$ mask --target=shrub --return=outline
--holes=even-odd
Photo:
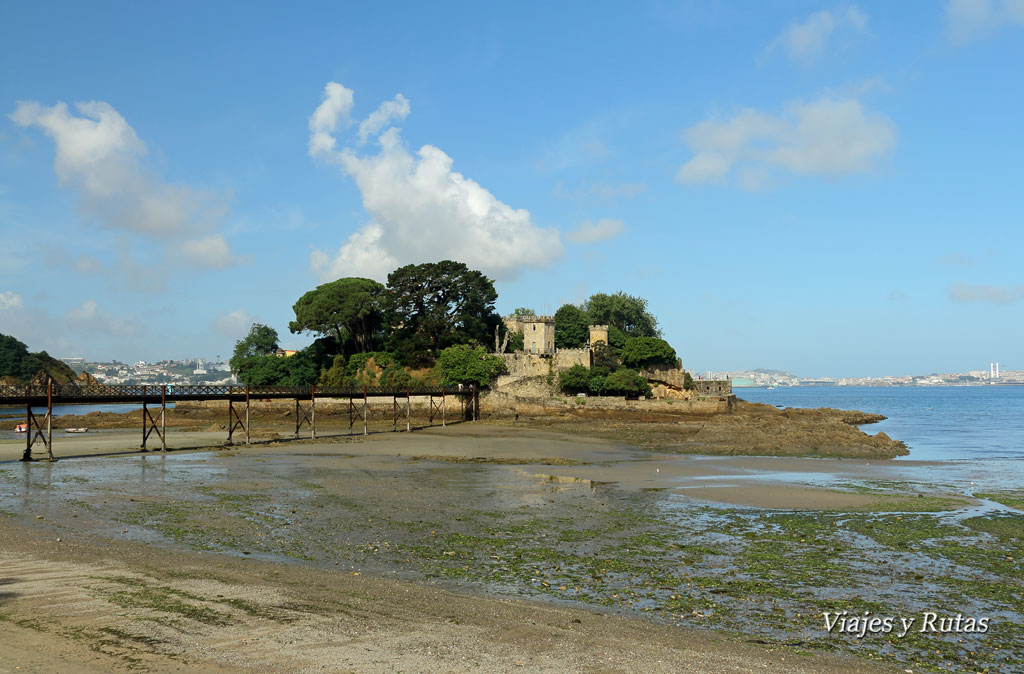
[[[442,383],[447,385],[458,384],[482,386],[486,386],[505,369],[505,361],[499,356],[489,355],[483,347],[476,347],[465,345],[458,345],[445,348],[438,357],[438,367],[441,374]]]
[[[583,392],[590,390],[588,385],[591,377],[591,371],[582,365],[577,364],[561,371],[558,378],[559,382],[559,388],[564,392],[573,394]]]

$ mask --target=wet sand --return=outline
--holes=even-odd
[[[891,668],[832,655],[810,656],[702,631],[680,630],[604,613],[519,601],[477,597],[399,581],[214,555],[189,555],[128,543],[98,546],[73,540],[39,539],[5,523],[0,528],[5,543],[0,559],[3,590],[0,594],[0,671],[86,673],[119,671],[264,672],[669,672],[840,671],[856,673],[891,672]],[[122,600],[127,596],[144,598],[133,604]]]
[[[261,439],[248,446],[236,441],[231,450],[288,453],[315,446],[317,451],[352,453],[368,461],[372,456],[384,462],[413,457],[436,460],[443,457],[455,461],[483,461],[499,464],[541,464],[523,469],[539,476],[582,480],[598,483],[613,483],[624,489],[668,490],[696,499],[755,507],[808,509],[866,507],[877,500],[877,495],[846,493],[833,488],[836,483],[852,480],[907,480],[928,468],[949,468],[938,462],[782,457],[667,455],[624,447],[612,440],[574,436],[569,443],[565,434],[526,427],[515,427],[478,422],[395,433],[377,430],[366,436],[348,434],[337,429],[322,431],[315,441],[306,436],[296,440],[290,432],[264,430]],[[61,458],[139,453],[140,432],[118,429],[79,434],[64,434],[54,439],[54,457]],[[226,433],[214,431],[169,431],[168,444],[173,451],[225,448]],[[0,439],[0,461],[18,460],[23,455],[24,439]],[[938,485],[931,495],[967,499],[963,485]],[[148,445],[153,456],[160,455],[158,442],[151,437]],[[37,445],[32,456],[45,457]],[[562,463],[553,471],[551,463]]]
[[[863,659],[850,662],[826,649],[889,659],[903,669],[928,664],[959,672],[965,664],[1019,663],[1020,619],[1024,612],[1018,520],[991,500],[970,498],[972,477],[984,488],[998,486],[1000,470],[980,479],[978,467],[919,462],[668,455],[629,449],[614,442],[478,422],[404,433],[265,443],[228,449],[88,456],[90,451],[129,452],[138,435],[119,432],[62,438],[56,463],[0,462],[0,669],[33,666],[42,671],[74,671],[56,664],[72,659],[83,672],[113,669],[235,671],[509,671],[893,671]],[[993,614],[998,622],[991,635],[882,641],[834,638],[821,629],[822,610],[893,612],[931,610]],[[223,441],[223,434],[177,434],[171,443]],[[0,443],[4,457],[20,457],[20,442]]]

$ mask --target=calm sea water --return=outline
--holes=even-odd
[[[862,427],[868,434],[883,431],[893,438],[904,441],[910,449],[909,459],[931,460],[1024,459],[1024,386],[976,386],[972,387],[782,387],[770,390],[762,388],[738,388],[734,391],[740,399],[786,407],[829,407],[883,414],[888,420]]]
[[[117,404],[61,404],[53,406],[53,416],[76,415],[84,415],[93,412],[100,412],[123,413],[141,409],[141,404],[115,403]],[[25,416],[24,407],[0,406],[0,416],[7,415],[18,415]],[[33,407],[33,412],[37,414],[46,414],[46,407]],[[159,405],[150,405],[151,409],[159,409]],[[175,403],[168,403],[167,408],[173,408]]]

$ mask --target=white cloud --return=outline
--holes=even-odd
[[[830,41],[843,34],[847,39],[865,32],[868,18],[858,7],[852,6],[843,10],[834,12],[826,10],[819,11],[809,15],[804,22],[792,24],[770,44],[767,51],[771,52],[778,48],[784,49],[790,61],[808,66],[820,59],[828,50]]]
[[[883,115],[866,111],[858,100],[824,97],[812,102],[795,101],[787,105],[782,115],[772,116],[753,109],[742,110],[726,121],[706,120],[686,130],[683,136],[695,155],[678,171],[677,180],[683,183],[723,183],[736,165],[747,171],[740,182],[748,188],[763,188],[774,171],[787,171],[791,173],[835,177],[868,171],[895,147],[897,135],[894,124]]]
[[[522,267],[545,267],[564,253],[558,232],[554,228],[542,229],[536,226],[527,210],[510,208],[477,183],[452,169],[453,159],[436,146],[423,145],[414,156],[405,148],[398,129],[390,126],[378,135],[379,149],[375,154],[361,154],[351,146],[334,151],[336,140],[332,135],[329,143],[316,135],[330,132],[311,128],[309,153],[339,163],[343,171],[355,181],[372,221],[350,237],[334,256],[318,250],[311,255],[312,266],[325,280],[342,276],[364,276],[383,280],[387,272],[399,265],[449,259],[457,260],[500,279],[515,276]],[[396,108],[382,106],[359,126],[369,134],[406,114],[398,96]]]
[[[4,311],[18,309],[23,306],[23,299],[21,295],[13,292],[14,291],[5,291],[0,293],[0,311]]]
[[[952,42],[962,44],[982,38],[1004,25],[1024,27],[1024,0],[950,0],[947,6],[947,35]]]
[[[992,285],[974,285],[961,282],[957,282],[948,287],[948,298],[953,301],[962,302],[987,302],[999,304],[1014,302],[1024,297],[1024,286],[1019,286],[1015,288],[1008,288]]]
[[[348,123],[350,114],[354,101],[354,92],[340,84],[335,82],[329,82],[324,88],[324,99],[309,118],[310,139],[309,144],[309,155],[314,157],[330,153],[334,148],[336,141],[332,134],[340,122]]]
[[[225,238],[220,235],[210,235],[199,239],[186,241],[181,244],[180,250],[191,263],[199,267],[208,268],[225,268],[233,265],[236,261]]]
[[[351,235],[333,258],[321,251],[314,251],[311,256],[311,266],[325,280],[351,276],[360,276],[384,281],[389,273],[400,266],[396,258],[383,248],[381,244],[383,229],[379,224],[370,223]]]
[[[96,300],[89,299],[82,302],[80,306],[69,309],[65,316],[66,323],[73,329],[88,332],[94,332],[117,336],[136,336],[144,332],[144,326],[140,324],[131,315],[119,318],[99,309]]]
[[[382,102],[378,108],[360,123],[358,133],[360,143],[365,143],[368,136],[377,133],[392,121],[401,121],[410,114],[411,110],[409,100],[399,93],[395,96],[394,100]]]
[[[221,312],[211,326],[214,332],[230,339],[239,339],[245,336],[248,332],[251,326],[258,318],[249,314],[243,309],[239,308],[229,312]]]
[[[60,184],[75,191],[80,212],[114,231],[125,232],[160,241],[173,241],[206,234],[219,225],[227,210],[223,197],[184,185],[165,182],[143,162],[148,150],[124,118],[105,101],[75,102],[75,115],[63,101],[47,108],[36,102],[19,102],[10,118],[21,126],[37,126],[55,142],[54,168]]]
[[[590,243],[614,238],[622,234],[625,228],[624,224],[621,220],[607,219],[602,219],[595,223],[588,221],[583,222],[575,229],[565,235],[566,240],[573,243]]]

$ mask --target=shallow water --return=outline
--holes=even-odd
[[[815,387],[739,388],[734,391],[740,399],[783,407],[828,407],[882,414],[887,417],[886,421],[862,427],[868,434],[883,431],[893,438],[903,441],[910,447],[910,460],[933,460],[1024,459],[1024,386],[888,387]]]

